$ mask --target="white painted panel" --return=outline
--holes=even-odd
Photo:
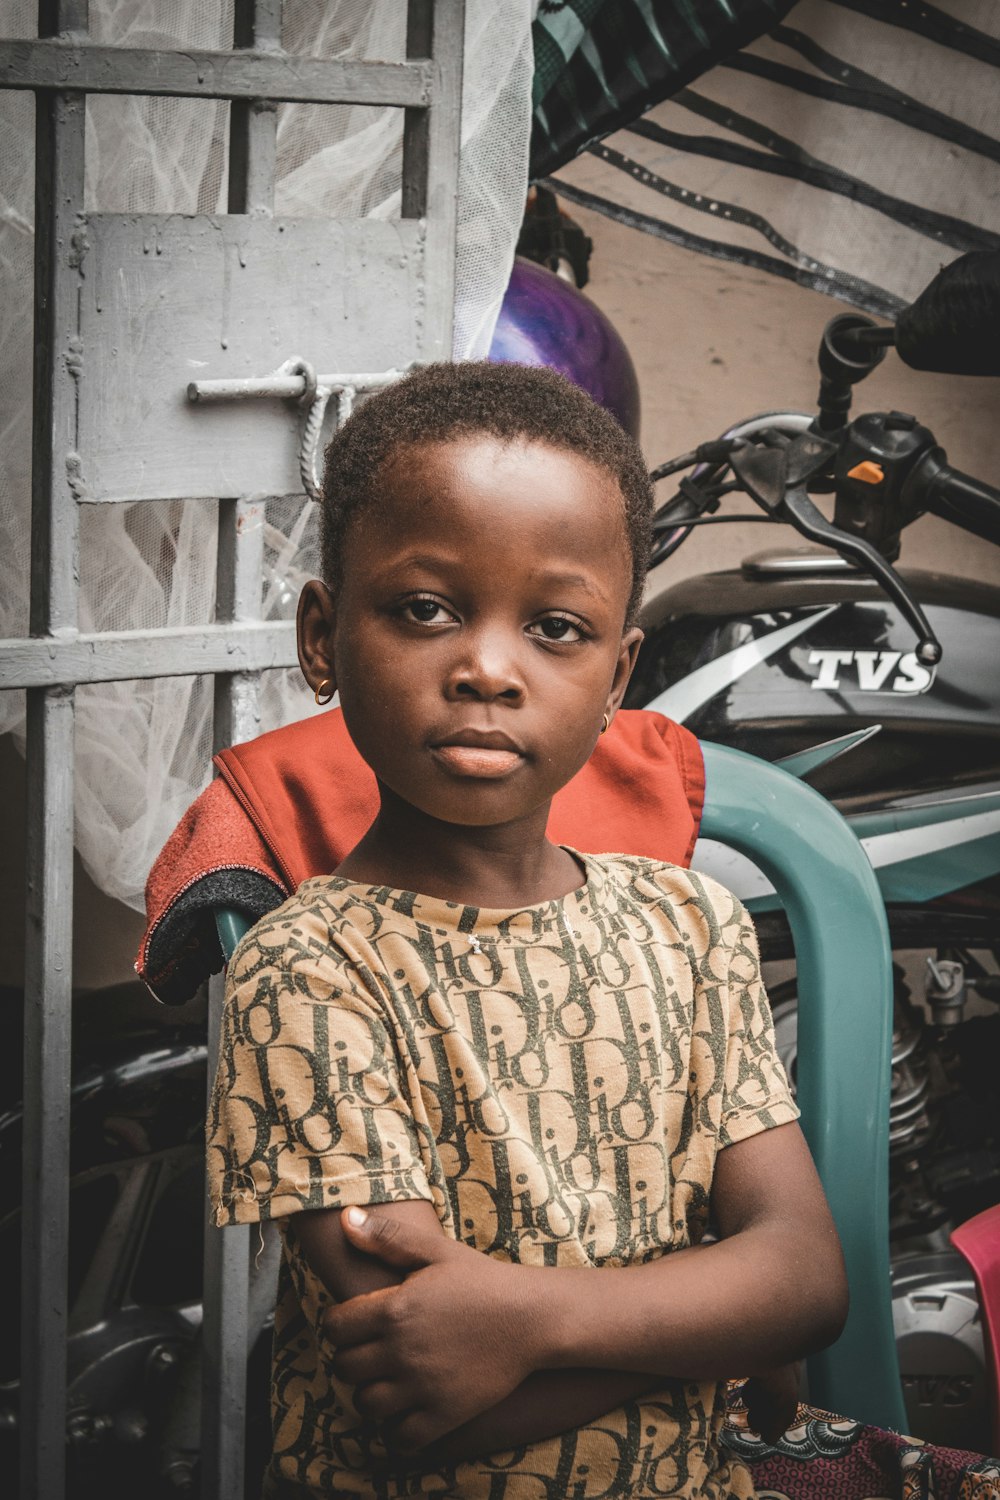
[[[103,215],[91,217],[74,241],[82,255],[78,450],[81,499],[111,500],[291,493],[300,489],[296,456],[301,416],[295,403],[272,399],[191,406],[185,392],[193,379],[265,377],[290,357],[305,358],[322,374],[355,370],[376,371],[448,353],[423,322],[424,240],[421,222],[282,220],[223,215],[212,217]]]

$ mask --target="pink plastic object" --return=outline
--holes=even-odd
[[[1000,1204],[981,1213],[959,1226],[950,1236],[952,1243],[970,1265],[976,1281],[981,1305],[984,1339],[991,1383],[991,1398],[993,1453],[1000,1453]]]

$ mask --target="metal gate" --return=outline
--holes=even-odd
[[[232,52],[169,52],[99,46],[88,40],[88,0],[40,0],[38,41],[0,41],[0,87],[36,91],[35,339],[30,636],[0,642],[0,688],[27,688],[27,914],[24,1083],[25,1119],[21,1406],[21,1494],[27,1500],[61,1500],[65,1489],[70,1043],[75,689],[82,684],[198,674],[216,677],[214,736],[219,746],[248,738],[258,730],[257,683],[261,671],[295,663],[293,626],[261,619],[261,528],[251,524],[261,495],[298,491],[299,417],[281,397],[311,399],[314,428],[331,391],[345,410],[354,390],[383,382],[391,368],[450,354],[464,0],[407,0],[407,62],[316,60],[282,51],[282,0],[236,0]],[[218,502],[219,555],[216,622],[202,626],[88,635],[78,629],[79,507],[186,497]],[[83,202],[86,95],[109,93],[230,100],[228,214],[213,216],[88,213]],[[273,216],[276,104],[283,101],[391,106],[404,109],[402,216],[397,222],[278,219]],[[203,1494],[213,1500],[242,1498],[248,1229],[206,1234]],[[228,337],[208,332],[204,310],[227,299]],[[216,984],[209,1009],[210,1074],[221,992]],[[192,360],[207,378],[188,390]]]

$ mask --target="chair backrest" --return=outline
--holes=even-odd
[[[780,768],[726,747],[704,743],[706,794],[701,835],[726,844],[750,858],[771,880],[782,901],[791,926],[797,961],[799,1000],[797,1084],[804,1129],[843,1243],[851,1296],[848,1324],[837,1343],[808,1361],[810,1402],[882,1427],[905,1430],[907,1424],[893,1334],[888,1227],[888,1142],[892,1025],[891,949],[884,909],[876,879],[861,846],[842,817],[822,796]],[[220,909],[215,922],[227,958],[250,924],[241,913]]]

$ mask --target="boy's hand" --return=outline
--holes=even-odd
[[[533,1371],[530,1351],[533,1322],[525,1292],[525,1270],[491,1258],[433,1231],[427,1233],[389,1218],[350,1209],[342,1213],[343,1230],[353,1246],[406,1273],[402,1284],[355,1297],[331,1309],[324,1318],[324,1330],[336,1348],[333,1366],[338,1376],[356,1386],[356,1406],[362,1414],[391,1425],[396,1446],[405,1451],[421,1449],[500,1402]]]
[[[749,1427],[769,1444],[775,1445],[796,1419],[799,1397],[800,1362],[793,1362],[753,1376],[747,1381],[742,1394],[746,1406]]]

